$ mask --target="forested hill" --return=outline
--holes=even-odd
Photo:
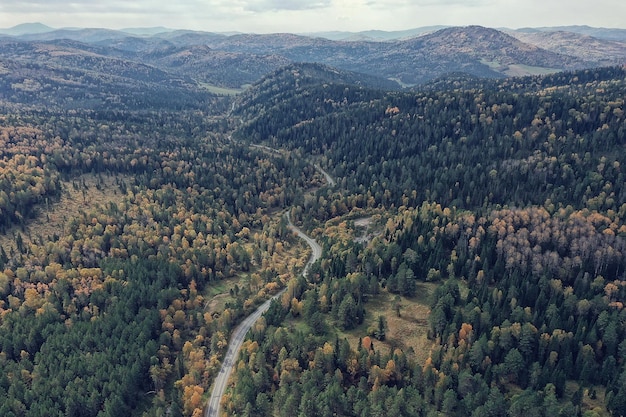
[[[381,96],[386,90],[396,90],[400,87],[396,82],[373,76],[349,71],[341,70],[321,64],[309,63],[299,63],[289,65],[274,72],[261,80],[243,93],[236,101],[234,107],[235,113],[245,119],[254,118],[269,111],[282,114],[279,119],[285,124],[289,118],[295,122],[305,120],[320,112],[324,113],[332,112],[338,103],[328,102],[321,106],[314,100],[306,100],[310,90],[315,92],[318,88],[335,90],[339,89],[343,91],[343,97],[347,100],[361,102],[365,100]],[[301,98],[298,103],[294,102],[295,96]],[[353,100],[351,94],[356,94]],[[291,106],[297,104],[296,108]]]
[[[380,205],[418,205],[425,200],[434,200],[446,205],[473,210],[501,205],[517,206],[542,205],[548,200],[557,205],[618,211],[626,196],[620,162],[624,160],[625,117],[622,109],[625,68],[611,68],[565,73],[548,76],[474,82],[471,89],[459,88],[455,81],[439,84],[441,89],[417,93],[377,92],[347,85],[323,83],[298,86],[297,78],[289,92],[282,89],[284,77],[293,77],[292,71],[275,74],[276,82],[263,81],[257,95],[246,102],[254,103],[259,97],[267,107],[239,130],[240,137],[280,147],[301,148],[305,154],[321,154],[327,169],[335,174],[350,192],[370,192]]]
[[[314,197],[302,199],[292,212],[323,239],[327,259],[315,267],[309,282],[300,284],[290,305],[277,306],[267,318],[268,328],[255,332],[240,359],[235,386],[226,407],[232,415],[297,415],[396,416],[435,415],[460,416],[617,416],[626,414],[626,223],[626,192],[624,188],[626,70],[620,66],[536,77],[464,83],[460,77],[443,79],[420,93],[376,92],[348,85],[322,83],[278,92],[282,102],[267,99],[269,105],[245,121],[235,136],[245,140],[312,154],[337,181],[335,189],[320,189]],[[406,326],[387,342],[389,315],[371,316],[380,309],[381,298],[394,306],[396,318]],[[364,240],[353,238],[358,221],[368,214],[379,219],[379,234]],[[402,312],[432,290],[427,316]],[[422,319],[433,347],[425,350],[417,334]],[[280,318],[287,315],[299,318],[299,324],[280,325]],[[265,79],[265,91],[271,91],[272,79]]]

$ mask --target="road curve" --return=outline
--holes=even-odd
[[[314,166],[325,178],[329,186],[331,186],[331,187],[335,185],[335,182],[333,178],[323,169],[317,164],[314,165]]]
[[[286,288],[264,303],[241,323],[237,327],[233,332],[229,343],[227,352],[223,360],[221,369],[215,381],[212,393],[205,413],[205,417],[219,417],[221,404],[221,399],[225,391],[227,384],[238,354],[247,333],[252,326],[269,308],[272,300],[277,298],[283,294]],[[306,275],[310,266],[321,257],[322,252],[322,248],[315,240],[308,236],[292,223],[288,211],[285,216],[288,222],[288,227],[293,231],[301,238],[305,240],[312,250],[311,256],[301,274]]]
[[[317,243],[318,242],[301,231],[302,230],[295,226],[291,221],[290,216],[288,211],[285,215],[288,222],[288,227],[293,231],[301,238],[311,247],[312,251],[311,257],[309,259],[302,272],[302,275],[306,276],[311,265],[315,262],[321,257],[322,253],[322,247]]]

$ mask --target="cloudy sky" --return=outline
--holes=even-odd
[[[99,27],[114,28],[165,26],[171,28],[189,29],[220,32],[234,31],[263,33],[274,32],[306,32],[336,30],[357,31],[374,29],[387,30],[400,30],[433,25],[465,25],[476,24],[491,27],[511,27],[579,25],[626,28],[626,2],[621,0],[381,0],[11,0],[0,0],[0,29],[28,22],[40,22],[53,27]]]

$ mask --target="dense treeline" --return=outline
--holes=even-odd
[[[313,268],[307,282],[300,283],[293,300],[277,305],[243,351],[228,409],[231,415],[490,415],[625,415],[626,298],[626,199],[623,169],[626,129],[624,106],[626,70],[616,67],[528,78],[488,81],[470,80],[469,88],[455,78],[415,93],[368,92],[348,86],[308,86],[276,92],[282,100],[240,129],[239,136],[318,155],[323,167],[335,175],[338,187],[322,189],[298,202],[291,214],[308,225],[325,245],[325,259]],[[381,350],[370,337],[385,340],[385,317],[354,346],[336,335],[359,324],[368,313],[368,301],[382,291],[411,298],[423,290],[421,282],[440,282],[431,299],[427,327],[435,346],[424,363],[410,349]],[[381,233],[363,241],[349,236],[331,220],[346,214],[346,222],[373,210],[383,214]],[[280,314],[298,317],[302,324],[280,327]]]

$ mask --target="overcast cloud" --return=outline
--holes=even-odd
[[[626,2],[622,0],[571,0],[567,2],[560,0],[328,0],[139,0],[132,1],[110,0],[0,0],[0,28],[6,28],[28,22],[40,22],[53,27],[102,27],[111,28],[163,26],[173,28],[211,31],[272,32],[309,32],[334,30],[357,31],[374,29],[387,30],[400,30],[433,25],[477,25],[514,28],[536,26],[582,25],[626,28]]]

